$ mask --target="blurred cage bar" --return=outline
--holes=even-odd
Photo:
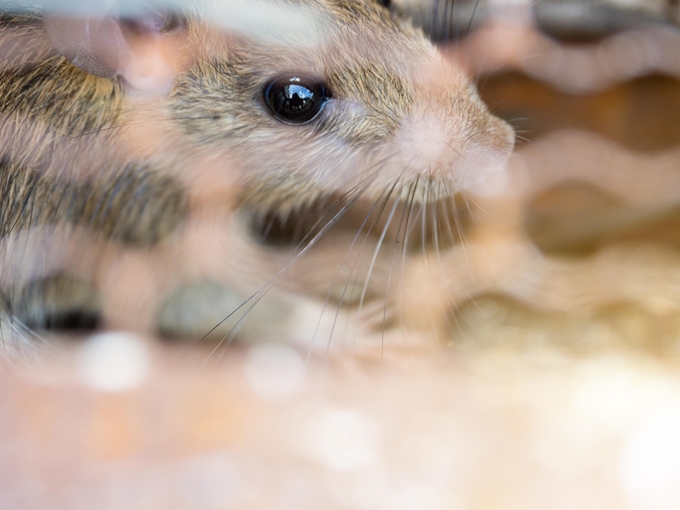
[[[476,30],[462,41],[460,51],[477,77],[480,94],[493,110],[517,128],[517,150],[502,197],[517,199],[516,235],[522,254],[493,277],[483,297],[476,295],[457,311],[458,339],[476,346],[485,343],[506,347],[535,342],[593,353],[613,346],[669,356],[678,355],[678,325],[677,246],[680,97],[678,83],[680,68],[678,8],[675,2],[629,2],[623,10],[618,2],[526,2],[523,9],[511,8],[509,3],[489,2]],[[496,202],[496,217],[513,217]],[[636,325],[622,325],[623,316]]]
[[[603,508],[672,510],[680,505],[680,382],[676,369],[680,331],[680,38],[677,1],[435,1],[395,2],[395,8],[409,13],[437,39],[447,57],[460,61],[476,76],[480,93],[493,111],[513,124],[519,136],[507,178],[474,196],[468,245],[451,248],[444,260],[458,268],[439,295],[451,312],[441,327],[445,356],[395,348],[381,354],[358,353],[354,360],[332,359],[307,365],[295,350],[279,345],[234,350],[220,366],[196,371],[206,353],[148,343],[123,334],[96,336],[83,347],[71,344],[36,359],[7,362],[0,376],[0,509],[82,509],[486,509]],[[410,307],[419,317],[428,312],[414,291]]]

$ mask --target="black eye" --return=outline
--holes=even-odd
[[[321,82],[308,76],[296,74],[281,76],[272,81],[264,90],[264,100],[276,118],[286,123],[303,123],[311,120],[319,113],[331,95]]]
[[[383,6],[389,9],[391,2],[390,0],[378,0],[379,3]]]

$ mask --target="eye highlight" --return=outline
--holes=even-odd
[[[330,92],[320,80],[301,74],[290,74],[278,77],[268,84],[264,90],[264,100],[275,118],[283,122],[294,124],[300,124],[308,122],[318,115],[327,100],[331,97]]]

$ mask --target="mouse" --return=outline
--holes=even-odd
[[[287,335],[285,325],[307,323],[304,336],[317,327],[319,309],[333,299],[351,307],[378,300],[374,315],[383,319],[397,246],[407,245],[407,228],[422,230],[416,245],[424,250],[430,214],[458,192],[475,188],[503,168],[514,147],[514,132],[506,122],[491,114],[463,69],[444,57],[424,32],[383,0],[260,0],[248,3],[199,0],[169,7],[157,2],[139,6],[110,0],[72,9],[56,4],[5,3],[0,10],[0,189],[1,296],[5,320],[12,331],[86,331],[123,328],[171,338],[202,337],[216,329],[222,339],[235,323],[224,320],[239,309],[250,317],[246,336],[282,338]],[[395,247],[379,249],[390,231]],[[281,292],[259,295],[278,281]]]

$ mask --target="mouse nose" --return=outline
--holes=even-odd
[[[513,150],[515,140],[514,131],[506,122],[491,114],[473,86],[459,68],[454,67],[440,57],[418,65],[415,74],[412,107],[400,127],[397,139],[407,171],[412,174],[449,177],[454,189],[468,189],[482,181],[487,176],[504,168]]]
[[[414,177],[418,175],[423,176],[443,177],[450,181],[454,190],[469,189],[491,174],[502,170],[507,162],[514,147],[514,132],[506,122],[491,114],[475,95],[471,97],[449,97],[447,101],[432,101],[433,98],[418,111],[412,111],[407,119],[401,126],[397,141],[403,162],[408,172]]]
[[[469,112],[464,120],[466,124],[463,134],[465,138],[463,145],[464,149],[475,157],[496,165],[504,165],[509,158],[514,148],[515,140],[515,133],[511,126],[505,121],[490,113],[485,105],[477,98],[475,93],[474,104],[469,107]]]
[[[498,165],[506,163],[514,148],[515,140],[515,132],[508,123],[491,113],[480,97],[475,86],[459,74],[452,72],[445,81],[441,75],[436,78],[436,83],[429,83],[425,84],[433,91],[433,100],[430,106],[434,111],[446,112],[447,122],[447,134],[452,142],[469,157],[478,158],[480,163],[485,162],[493,162]],[[433,79],[431,74],[429,80]]]

